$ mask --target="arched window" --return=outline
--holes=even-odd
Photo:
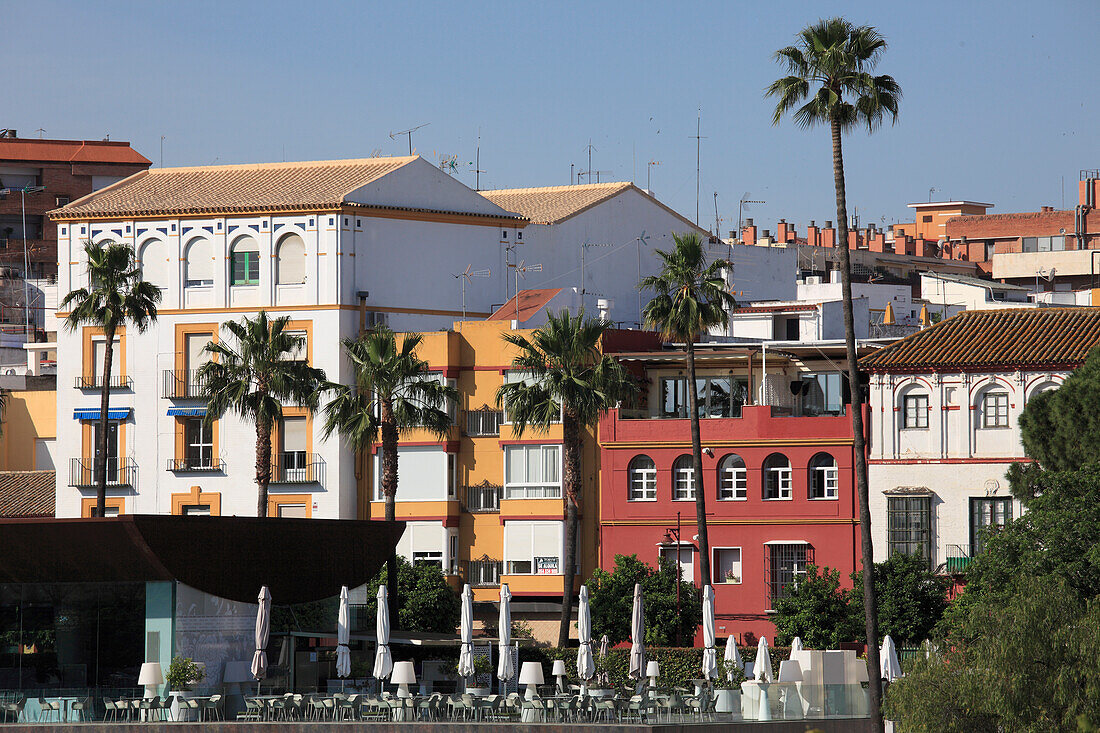
[[[306,262],[305,253],[305,243],[298,234],[291,233],[283,237],[277,246],[277,265],[276,280],[277,284],[299,284],[305,282],[305,266]]]
[[[729,454],[724,457],[719,464],[717,481],[718,487],[718,500],[742,500],[747,499],[747,472],[745,462],[739,455]]]
[[[257,285],[259,281],[259,246],[253,238],[246,236],[238,238],[233,244],[230,252],[231,269],[231,285]]]
[[[656,499],[656,470],[654,461],[648,455],[639,455],[632,459],[628,468],[628,499],[632,501],[647,501]]]
[[[1058,382],[1046,380],[1032,388],[1032,389],[1028,398],[1028,403],[1032,399],[1041,394],[1057,390],[1059,386]]]
[[[695,500],[694,470],[691,455],[682,455],[676,459],[673,465],[673,500]]]
[[[809,465],[810,499],[835,499],[839,497],[838,480],[838,467],[835,458],[827,453],[819,453],[813,457]]]
[[[764,500],[793,499],[791,465],[786,456],[777,453],[769,456],[764,463],[763,467],[764,479]]]
[[[984,429],[1009,427],[1009,396],[1007,391],[998,386],[989,388],[980,394],[978,398],[978,405],[981,415],[980,427]]]
[[[902,413],[902,429],[928,429],[929,395],[925,392],[918,390],[906,392],[902,397],[902,404],[900,405]]]
[[[186,250],[186,267],[185,282],[187,287],[212,286],[214,277],[214,265],[212,248],[209,241],[200,237],[192,240]]]
[[[168,288],[169,272],[169,264],[166,249],[163,242],[158,239],[151,239],[144,244],[140,251],[138,262],[143,280],[147,281],[163,289]]]

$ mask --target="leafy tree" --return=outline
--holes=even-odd
[[[160,288],[144,280],[133,249],[130,245],[110,241],[98,243],[85,239],[84,250],[86,255],[89,286],[70,291],[57,307],[59,311],[69,311],[65,327],[73,332],[81,325],[98,327],[103,331],[105,342],[100,401],[99,433],[93,469],[97,493],[97,516],[104,516],[106,508],[108,417],[113,359],[114,338],[119,329],[131,324],[143,333],[157,319],[157,306],[161,298]]]
[[[398,557],[396,591],[392,600],[396,610],[395,627],[416,632],[454,633],[460,621],[461,598],[447,583],[440,567],[429,563],[413,564],[403,557]],[[364,608],[364,618],[373,618],[376,613],[376,596],[371,596]],[[368,584],[368,588],[375,589],[386,582],[386,576],[381,572]]]
[[[232,337],[232,343],[224,339],[206,344],[205,351],[215,357],[198,369],[196,377],[207,403],[207,421],[217,420],[230,411],[255,424],[256,434],[255,480],[258,488],[257,516],[267,517],[268,487],[271,479],[272,429],[281,418],[283,402],[289,402],[316,410],[325,373],[294,357],[304,345],[304,339],[287,331],[289,315],[271,320],[263,309],[254,320],[244,316],[240,322],[228,321],[222,326]]]
[[[646,645],[667,646],[676,641],[678,629],[681,640],[692,640],[702,619],[702,596],[695,584],[679,579],[679,571],[674,561],[665,561],[656,569],[638,559],[636,555],[615,555],[615,566],[611,572],[597,568],[589,582],[590,600],[594,639],[606,634],[612,645],[630,640],[634,585],[641,582],[643,596]],[[680,583],[680,603],[677,611],[676,583]]]
[[[879,629],[882,634],[889,634],[897,644],[916,645],[928,639],[947,608],[948,579],[930,571],[926,560],[916,555],[896,553],[883,562],[875,564],[875,582]],[[854,585],[849,591],[850,627],[857,632],[856,640],[864,640],[863,623],[862,571],[852,574]]]
[[[862,408],[863,400],[855,341],[845,179],[842,145],[843,134],[858,126],[865,126],[870,134],[889,116],[895,123],[902,89],[891,76],[872,74],[888,44],[874,27],[855,25],[840,17],[820,20],[800,31],[796,44],[777,50],[775,59],[787,67],[787,75],[773,82],[766,91],[766,96],[778,98],[772,121],[776,126],[789,111],[798,126],[807,129],[827,124],[831,137],[837,212],[837,244],[842,284],[842,304],[845,327],[847,364],[851,395],[857,492],[859,501],[863,567],[871,570],[864,575],[865,622],[869,646],[867,660],[871,681],[871,706],[875,713],[877,729],[881,730],[881,689],[877,676],[878,657],[871,522],[868,500],[867,470]]]
[[[1096,463],[1100,455],[1100,365],[1100,349],[1093,349],[1083,365],[1068,378],[1060,388],[1036,395],[1029,400],[1019,419],[1023,442],[1027,455],[1038,461],[1044,470],[1055,471],[1075,470],[1087,464]]]
[[[396,334],[385,326],[379,326],[354,339],[343,339],[344,352],[351,364],[354,377],[354,385],[328,384],[332,397],[325,407],[324,438],[339,433],[354,451],[359,462],[380,436],[382,445],[380,485],[385,501],[385,520],[394,522],[396,493],[398,484],[398,442],[401,433],[417,428],[426,430],[441,439],[447,436],[453,421],[446,408],[457,400],[457,390],[432,376],[427,362],[419,358],[416,352],[423,338],[420,334],[404,334],[399,346]],[[394,554],[387,561],[387,585],[391,602],[391,616],[396,607],[397,560]]]
[[[848,603],[848,593],[840,589],[840,572],[826,567],[820,570],[812,564],[807,566],[805,576],[787,589],[787,595],[774,601],[774,614],[771,618],[776,627],[777,633],[775,641],[778,645],[789,645],[795,636],[799,636],[807,647],[819,649],[835,648],[842,642],[854,640],[858,635],[858,624],[854,625]]]
[[[643,310],[643,318],[647,327],[655,328],[666,337],[684,342],[687,359],[689,410],[701,579],[702,585],[713,582],[710,570],[710,551],[707,530],[705,500],[706,493],[703,476],[694,344],[697,339],[712,327],[728,323],[728,309],[737,304],[723,282],[722,269],[727,263],[716,261],[708,263],[702,238],[697,232],[673,234],[674,248],[669,252],[655,250],[663,265],[659,274],[643,278],[638,288],[656,294]]]
[[[593,430],[601,416],[609,410],[634,397],[634,383],[618,361],[599,352],[600,339],[611,326],[609,322],[586,318],[583,311],[574,317],[565,309],[559,314],[549,314],[547,322],[528,338],[518,333],[506,333],[502,338],[519,350],[511,365],[531,377],[530,382],[512,382],[501,385],[496,400],[508,410],[516,436],[521,437],[529,426],[538,432],[545,432],[561,417],[563,439],[563,463],[562,480],[566,518],[564,544],[562,612],[559,628],[558,646],[565,646],[568,641],[573,607],[579,507],[583,485],[581,469],[582,431]]]

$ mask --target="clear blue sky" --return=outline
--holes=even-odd
[[[713,227],[716,190],[723,231],[732,228],[741,196],[768,201],[745,214],[770,227],[780,216],[799,225],[836,217],[827,131],[801,131],[789,122],[771,126],[772,105],[761,92],[781,71],[771,56],[803,26],[823,15],[843,14],[853,21],[877,26],[891,44],[878,70],[894,75],[905,91],[899,123],[872,136],[857,132],[845,141],[850,213],[857,206],[863,222],[904,221],[912,201],[964,198],[996,203],[995,213],[1062,204],[1074,205],[1079,169],[1098,168],[1095,36],[1100,27],[1100,4],[1094,0],[971,2],[528,2],[461,3],[379,2],[9,2],[2,4],[5,46],[4,106],[0,127],[16,127],[25,137],[44,127],[46,137],[126,139],[158,165],[163,134],[165,166],[314,159],[406,154],[405,137],[392,142],[388,133],[430,122],[412,138],[416,151],[435,163],[442,154],[458,154],[461,180],[473,186],[471,165],[480,128],[482,188],[567,184],[572,163],[587,167],[586,144],[594,145],[593,164],[607,179],[646,181],[646,161],[657,160],[651,186],[659,197],[692,219],[696,211],[695,134],[697,109],[702,115],[701,224]]]

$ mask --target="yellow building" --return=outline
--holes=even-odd
[[[55,375],[29,376],[18,375],[4,378],[10,382],[2,386],[8,390],[7,403],[2,416],[2,434],[0,438],[0,471],[21,471],[54,470],[53,456],[56,437],[56,406],[57,402],[56,379]]]
[[[531,334],[533,329],[512,330],[512,320],[456,321],[453,330],[425,333],[417,354],[460,392],[453,429],[444,442],[414,430],[400,437],[396,518],[409,523],[397,551],[414,562],[438,562],[456,587],[469,582],[477,604],[498,601],[500,583],[507,583],[513,595],[513,618],[528,622],[538,640],[557,641],[562,589],[564,510],[561,481],[562,435],[560,424],[540,433],[529,428],[521,437],[515,434],[505,413],[496,408],[496,391],[505,381],[521,377],[510,367],[517,350],[502,338],[505,333]],[[578,537],[579,576],[575,591],[597,566],[598,454],[592,430],[585,432],[582,459],[583,486]],[[360,506],[370,506],[370,518],[383,518],[385,506],[378,488],[378,455],[378,448],[360,484]],[[495,625],[497,613],[484,605],[475,615]]]

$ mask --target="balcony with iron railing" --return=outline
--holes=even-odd
[[[75,389],[82,390],[97,390],[102,388],[104,381],[102,374],[91,374],[89,375],[80,375],[75,378]],[[112,374],[109,381],[109,390],[116,390],[133,389],[133,380],[127,375]]]
[[[175,473],[207,473],[224,472],[225,468],[224,461],[216,458],[202,458],[186,457],[184,458],[171,458],[167,460],[167,471]]]
[[[164,370],[163,374],[164,392],[164,397],[171,399],[203,399],[203,386],[197,376],[198,370]]]
[[[500,503],[503,487],[498,485],[493,485],[485,480],[482,484],[471,486],[463,486],[463,508],[470,513],[487,513],[500,512]]]
[[[953,545],[946,545],[945,570],[948,574],[963,573],[974,558],[969,545]]]
[[[731,435],[750,436],[754,439],[797,439],[820,440],[824,438],[851,438],[851,422],[846,409],[823,411],[801,409],[796,410],[776,405],[759,405],[742,405],[738,416],[724,417],[708,417],[700,420],[701,439],[704,443],[725,440]],[[661,442],[690,440],[690,422],[687,418],[647,414],[641,410],[613,409],[601,419],[599,431],[602,443],[625,442]]]
[[[463,563],[462,576],[465,582],[474,588],[493,587],[500,585],[500,579],[503,569],[503,561],[491,559],[484,555],[481,559],[468,561]]]
[[[495,410],[486,406],[479,409],[465,411],[465,429],[464,434],[469,437],[496,436],[500,434],[500,426],[503,421],[503,410]]]
[[[114,487],[133,487],[136,482],[137,467],[131,458],[107,458],[106,485]],[[95,464],[94,459],[73,458],[70,462],[69,486],[79,488],[89,488],[96,485]]]
[[[324,483],[326,462],[318,454],[301,451],[279,452],[273,456],[271,468],[271,483],[276,484],[305,483]]]

